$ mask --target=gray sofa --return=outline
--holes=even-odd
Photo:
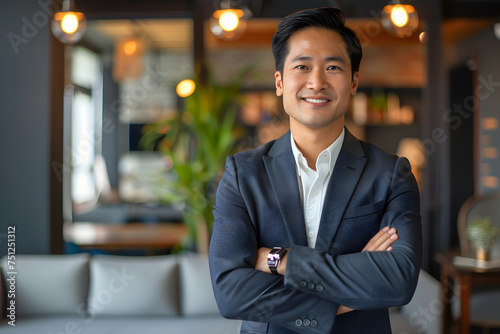
[[[4,285],[0,284],[0,305],[4,316],[0,323],[0,333],[51,334],[195,334],[239,334],[240,321],[223,319],[219,314],[210,284],[207,256],[195,254],[137,257],[102,255],[75,254],[71,255],[17,255],[14,266],[10,270],[5,256],[1,261]],[[439,285],[432,277],[422,271],[414,298],[407,306],[389,311],[394,334],[439,333],[440,317]],[[15,292],[15,311],[9,311],[11,299],[6,297]],[[13,320],[15,314],[15,327],[8,324]],[[15,284],[11,285],[11,277],[15,275]],[[18,274],[12,275],[12,270]]]
[[[393,334],[441,334],[442,314],[443,308],[441,298],[441,289],[440,282],[423,270],[421,269],[416,290],[412,299],[407,305],[399,308],[395,308],[390,310],[391,325]]]
[[[0,324],[0,333],[5,334],[13,333],[74,334],[118,334],[135,333],[146,334],[150,333],[175,334],[239,334],[240,321],[223,319],[219,314],[210,284],[207,256],[191,254],[144,257],[76,254],[74,255],[16,255],[15,266],[9,269],[6,256],[1,262],[4,283],[0,292],[0,299],[6,304],[1,307],[4,316]],[[11,293],[15,293],[15,310],[9,310],[11,298],[7,298]],[[11,285],[13,275],[16,283]],[[13,268],[17,274],[12,275]]]

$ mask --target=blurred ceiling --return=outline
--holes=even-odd
[[[174,18],[176,19],[127,19],[105,20],[89,20],[89,35],[99,35],[101,45],[112,45],[121,39],[134,36],[143,38],[149,49],[174,49],[184,50],[192,48],[193,38],[193,21],[189,19]],[[270,47],[271,38],[275,32],[279,19],[265,18],[256,18],[249,21],[245,32],[238,40],[228,41],[218,39],[210,33],[207,26],[205,30],[205,44],[208,49],[215,48],[265,48]],[[357,34],[363,44],[369,43],[373,45],[414,44],[419,44],[418,33],[409,38],[398,38],[387,33],[376,19],[356,18],[349,19],[347,23]],[[442,25],[443,43],[453,43],[466,38],[492,25],[494,21],[487,19],[472,19],[459,18],[446,20]]]
[[[122,39],[133,37],[141,37],[148,45],[148,49],[176,49],[183,50],[192,48],[193,32],[193,23],[191,19],[119,19],[115,20],[93,20],[88,22],[88,30],[87,35],[92,35],[100,40],[102,45],[112,45]]]
[[[102,50],[111,50],[117,41],[126,37],[142,37],[148,49],[190,50],[194,48],[194,53],[200,55],[200,49],[212,50],[217,49],[245,49],[270,48],[271,40],[279,21],[285,16],[301,9],[325,6],[333,6],[341,8],[348,18],[347,23],[359,36],[367,56],[362,69],[364,82],[368,84],[381,84],[381,78],[390,81],[391,85],[398,85],[408,87],[420,87],[425,84],[424,57],[424,49],[418,38],[418,32],[409,38],[402,39],[392,36],[383,29],[379,22],[379,13],[388,0],[232,0],[242,5],[248,6],[253,13],[253,17],[249,22],[245,34],[235,41],[224,41],[213,36],[207,26],[207,20],[213,11],[218,8],[221,0],[166,0],[159,2],[155,0],[105,0],[77,0],[77,8],[85,13],[88,19],[88,31],[86,39],[89,44]],[[444,44],[455,43],[492,26],[494,22],[500,21],[500,0],[442,0],[442,40]],[[430,17],[436,18],[436,13],[431,11],[435,6],[437,0],[413,0],[421,19],[421,32],[426,25],[425,18]]]
[[[166,0],[162,1],[152,0],[78,0],[75,5],[86,14],[90,24],[90,31],[100,35],[96,40],[102,45],[130,36],[142,36],[151,48],[185,49],[192,47],[195,26],[193,22],[205,22],[214,10],[219,8],[221,0]],[[253,19],[249,22],[247,31],[240,39],[229,42],[217,39],[209,33],[205,25],[204,44],[206,48],[268,47],[280,19],[289,14],[307,8],[330,6],[341,8],[348,18],[348,25],[354,28],[361,40],[367,36],[371,43],[387,45],[395,43],[402,44],[410,44],[419,43],[417,34],[408,39],[401,39],[391,36],[382,29],[377,28],[379,12],[389,0],[231,0],[234,5],[249,7],[253,14]],[[496,21],[500,21],[500,0],[442,0],[443,34],[443,42],[448,43],[463,39],[490,25]],[[412,0],[422,19],[435,14],[430,12],[437,0]],[[377,36],[372,36],[363,32],[373,32],[375,28]]]
[[[208,15],[219,6],[221,0],[165,0],[161,1],[155,0],[76,0],[77,9],[84,11],[90,18],[110,18],[159,17],[167,15],[171,17],[181,17],[192,16],[195,12],[201,15]],[[257,17],[274,18],[281,18],[289,14],[302,9],[326,6],[334,6],[342,9],[348,17],[370,18],[386,4],[389,0],[252,0],[232,0],[232,2],[248,6]],[[443,19],[458,18],[486,18],[500,20],[500,1],[496,0],[441,0],[442,14]],[[412,0],[419,12],[425,11],[431,4],[435,4],[439,0]]]

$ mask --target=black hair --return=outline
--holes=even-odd
[[[351,70],[353,75],[358,72],[362,56],[362,49],[360,41],[354,32],[349,28],[345,26],[346,19],[345,15],[340,9],[323,7],[314,9],[303,10],[288,16],[279,23],[278,28],[272,39],[272,48],[275,61],[276,70],[283,74],[284,65],[285,59],[289,52],[288,40],[292,34],[300,30],[312,27],[317,28],[324,28],[332,30],[339,33],[342,37],[346,44],[351,64]]]

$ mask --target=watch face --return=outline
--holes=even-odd
[[[286,252],[286,250],[281,248],[282,247],[274,247],[269,253],[267,257],[268,263],[269,268],[272,273],[277,274],[277,268],[279,265],[282,257]]]
[[[280,254],[276,253],[269,253],[267,259],[268,257],[268,261],[273,261],[280,260],[281,257]]]

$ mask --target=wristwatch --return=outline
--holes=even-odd
[[[278,274],[277,269],[279,265],[282,258],[283,258],[287,251],[286,249],[279,247],[274,247],[269,253],[267,257],[269,269],[274,274]]]

